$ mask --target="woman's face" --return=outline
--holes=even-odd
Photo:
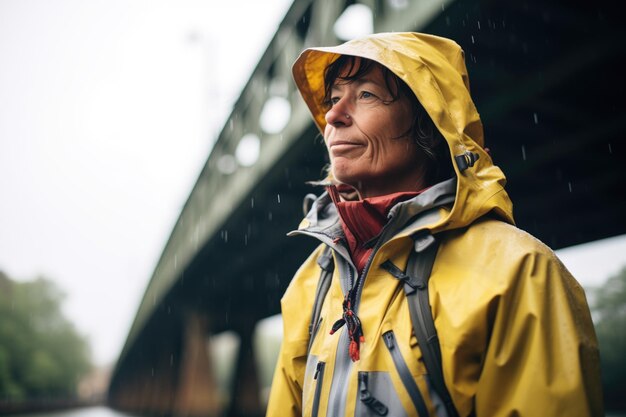
[[[408,133],[414,118],[409,100],[400,94],[395,100],[389,90],[380,65],[374,65],[372,70],[359,79],[347,81],[341,78],[351,75],[346,73],[346,69],[342,70],[331,88],[330,107],[325,117],[327,124],[324,135],[331,162],[332,173],[335,179],[356,188],[363,198],[384,195],[402,191],[416,191],[424,188],[425,157]]]

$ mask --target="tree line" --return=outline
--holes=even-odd
[[[63,399],[76,397],[79,379],[91,369],[89,346],[85,337],[80,334],[73,325],[63,314],[61,309],[64,295],[52,281],[41,277],[29,282],[15,282],[0,270],[0,402],[9,403],[47,399]]]
[[[608,279],[604,285],[592,291],[593,298],[592,307],[592,313],[599,344],[602,369],[602,377],[604,397],[607,410],[626,411],[626,266],[620,272]]]

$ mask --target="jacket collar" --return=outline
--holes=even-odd
[[[385,231],[387,236],[393,236],[396,232],[411,233],[427,228],[441,219],[439,208],[451,206],[454,202],[456,190],[457,178],[452,178],[434,185],[413,198],[398,203],[392,207],[387,216],[388,219],[392,219]],[[344,236],[338,212],[327,191],[320,196],[314,201],[309,211],[296,230],[289,232],[288,236],[303,234],[313,236],[325,243],[334,246],[337,240]]]

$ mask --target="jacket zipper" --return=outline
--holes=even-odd
[[[317,381],[314,396],[312,408],[312,412],[311,417],[317,417],[319,408],[319,405],[324,374],[325,362],[318,362],[316,368],[315,375],[314,373],[313,379]]]
[[[337,344],[337,353],[335,359],[335,366],[333,376],[331,383],[331,392],[329,396],[329,405],[330,411],[329,415],[334,416],[338,416],[342,414],[342,409],[344,409],[346,400],[345,395],[349,382],[349,377],[353,364],[348,355],[348,334],[344,328],[340,334]],[[349,280],[353,280],[353,266],[349,262],[347,266]]]
[[[396,340],[393,331],[388,331],[382,335],[385,344],[391,356],[397,371],[420,417],[426,417],[429,415],[426,405],[417,385],[400,351],[397,346]]]
[[[311,332],[310,340],[308,350],[309,352],[311,347],[314,341],[321,324],[323,319],[324,318],[320,316],[319,320],[315,324]]]
[[[329,397],[329,402],[332,408],[331,415],[340,415],[345,406],[346,397],[345,393],[349,384],[348,376],[353,365],[348,356],[345,349],[336,357],[336,364],[339,357],[348,362],[339,366],[339,372],[335,372],[330,390],[334,389],[335,382],[339,381],[339,386],[336,392]],[[355,301],[353,310],[357,315],[363,286],[375,255],[382,245],[386,232],[389,228],[391,223],[391,219],[383,228],[360,276],[354,273],[356,268],[349,257],[347,263],[349,283],[353,283],[356,275],[356,280],[358,286],[356,290]],[[344,331],[341,335],[338,345],[340,350],[342,338],[348,334]],[[358,279],[363,276],[363,280]]]
[[[358,304],[360,304],[361,294],[367,275],[371,267],[372,262],[375,256],[378,251],[386,241],[387,237],[387,233],[390,229],[393,222],[393,217],[390,217],[387,222],[383,227],[381,231],[369,257],[366,263],[361,275],[363,279],[357,289],[357,293],[355,299],[355,305],[353,308],[356,314],[358,311]]]

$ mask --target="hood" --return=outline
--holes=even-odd
[[[512,204],[504,188],[506,181],[504,174],[493,162],[484,148],[483,130],[481,121],[470,95],[468,76],[461,47],[450,39],[419,33],[380,33],[350,41],[338,46],[305,49],[295,62],[292,69],[295,82],[322,136],[326,125],[324,104],[324,70],[341,55],[350,55],[369,59],[377,62],[389,69],[409,86],[447,142],[457,178],[457,185],[455,202],[449,214],[428,227],[434,232],[466,226],[478,218],[490,212],[513,224]]]

